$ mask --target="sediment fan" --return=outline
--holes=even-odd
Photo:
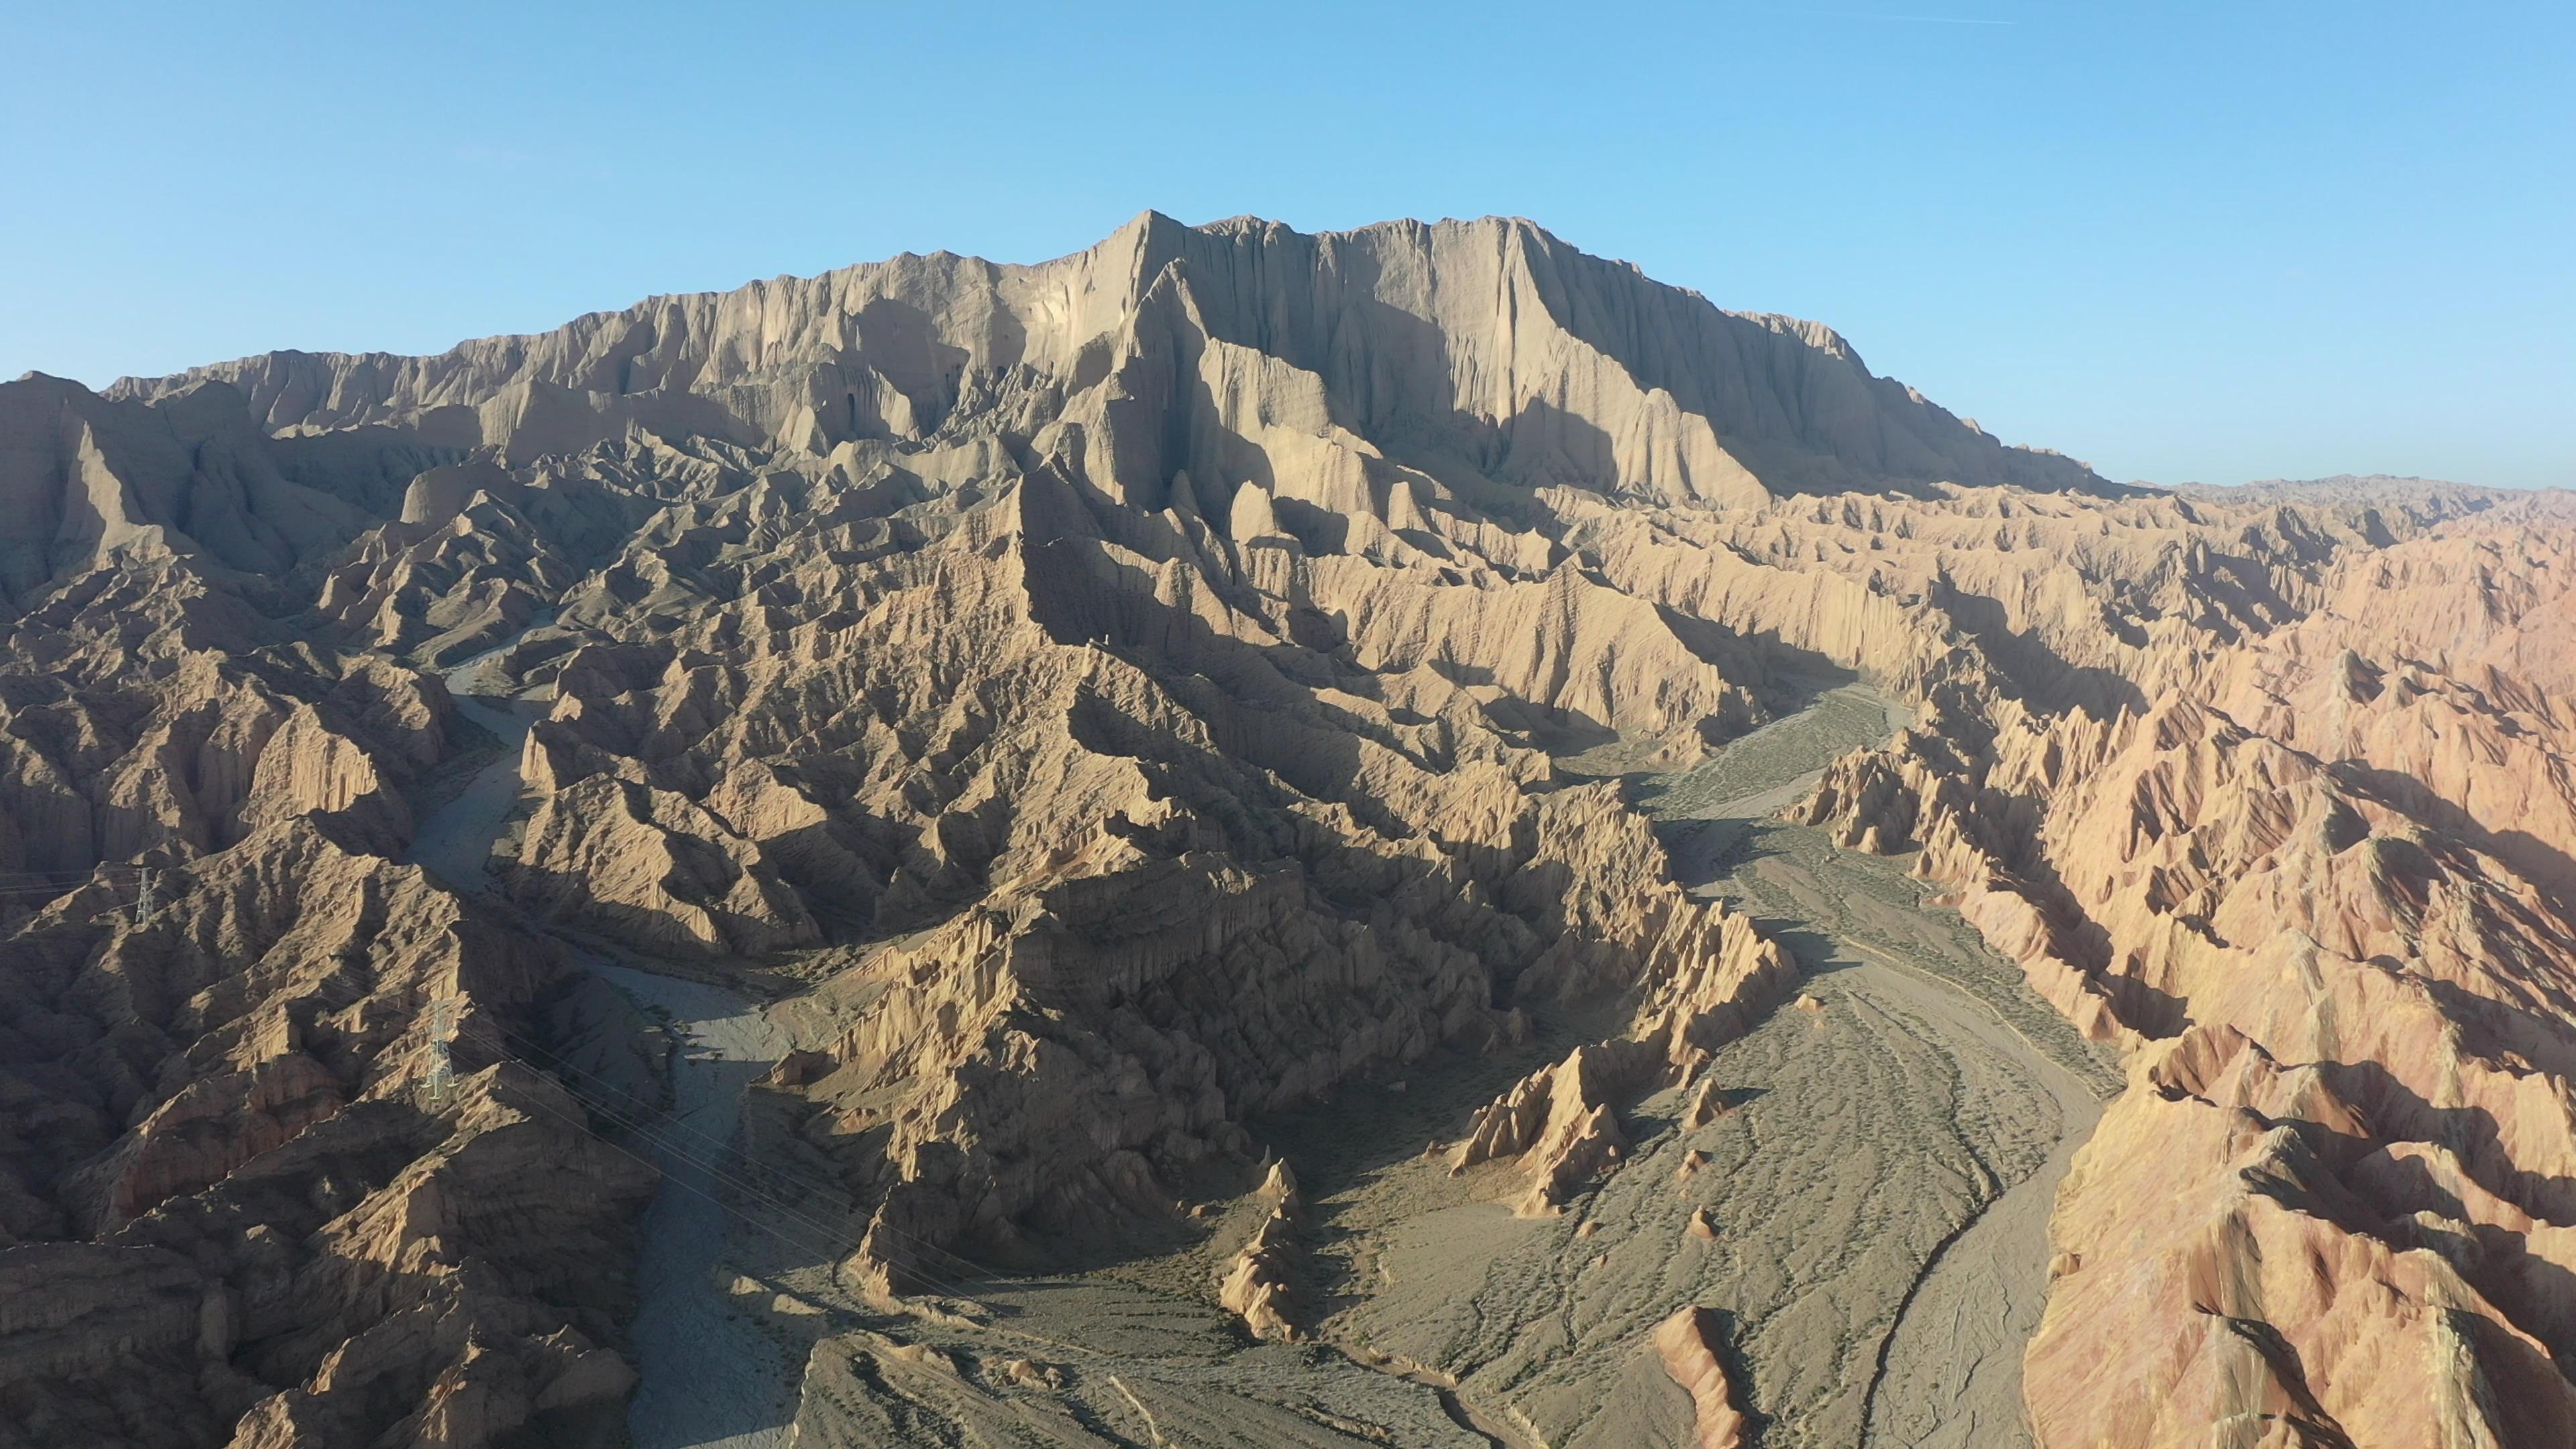
[[[2110,1445],[2573,1442],[2576,892],[2576,503],[2375,478],[2162,492],[1999,441],[1886,378],[1820,325],[1724,310],[1515,221],[1399,223],[1332,235],[1145,215],[1090,251],[1031,267],[934,254],[642,305],[428,356],[273,354],[93,391],[31,374],[0,398],[0,1446],[645,1443],[792,1426],[799,1443]]]

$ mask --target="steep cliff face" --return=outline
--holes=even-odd
[[[1032,430],[1118,368],[1134,344],[1167,341],[1186,356],[1148,365],[1150,385],[1211,384],[1198,402],[1218,412],[1284,385],[1302,396],[1276,424],[1329,423],[1400,465],[1467,463],[1506,482],[1740,502],[1801,490],[1959,483],[2109,491],[2087,468],[2057,456],[2005,447],[1897,383],[1870,375],[1844,341],[1818,324],[1725,311],[1619,264],[1584,255],[1524,220],[1396,224],[1315,236],[1249,218],[1194,229],[1149,211],[1093,249],[1038,266],[1006,266],[940,253],[755,284],[734,292],[664,297],[537,336],[482,339],[430,358],[277,353],[111,388],[111,399],[170,399],[210,380],[238,388],[267,432],[409,429],[428,446],[494,446],[514,466],[640,431],[826,454],[848,440],[929,436],[979,420]],[[1126,455],[1118,482],[1162,495],[1183,458],[1138,470]],[[1218,441],[1176,428],[1135,442],[1151,452]],[[1188,377],[1205,351],[1221,359],[1214,376]]]
[[[2285,609],[2275,624],[2222,642],[2180,633],[2105,662],[2141,699],[2102,715],[1990,709],[1991,735],[1920,733],[1834,770],[1805,811],[1875,849],[1923,846],[1917,870],[1959,892],[1963,909],[2090,1033],[2132,1045],[2131,1085],[2069,1177],[2055,1223],[2061,1273],[2031,1355],[2032,1412],[2046,1443],[2202,1443],[2213,1423],[2352,1444],[2552,1442],[2569,1434],[2569,1325],[2561,1298],[2576,1130],[2568,1104],[2571,917],[2566,614],[2576,511],[2554,496],[2507,503],[2393,541],[2376,515],[2350,543],[2286,504],[2266,524],[2316,530],[2308,567],[2272,570]]]
[[[1887,379],[1816,325],[1726,312],[1510,220],[1312,235],[1248,220],[1191,229],[1150,213],[1090,251],[1032,267],[931,255],[645,304],[430,357],[273,354],[94,393],[40,376],[1,386],[0,975],[0,1230],[0,1404],[45,1434],[182,1444],[483,1443],[602,1430],[623,1393],[624,1246],[651,1174],[588,1132],[581,1095],[515,1061],[575,968],[558,932],[701,975],[757,974],[802,1050],[759,1090],[762,1118],[851,1253],[839,1281],[897,1293],[940,1284],[961,1251],[1016,1266],[1181,1218],[1178,1183],[1254,1173],[1259,1121],[1422,1062],[1546,1044],[1536,1072],[1482,1104],[1449,1151],[1549,1219],[1619,1168],[1642,1098],[1686,1086],[1704,1127],[1721,1101],[1707,1061],[1793,991],[1799,963],[1751,919],[1686,891],[1626,786],[1577,760],[1670,771],[1855,674],[1911,709],[1917,728],[1835,766],[1795,810],[1854,850],[1908,854],[2071,1021],[2133,1054],[2129,1088],[2060,1198],[2058,1288],[2028,1376],[2043,1443],[2196,1442],[2221,1423],[2395,1444],[2425,1425],[2542,1444],[2564,1424],[2569,1143],[2571,513],[2563,502],[2388,485],[2177,495],[2114,487],[2061,456],[2007,447]],[[539,714],[517,755],[525,794],[485,882],[400,865],[420,813],[487,742],[432,672],[489,653],[479,675]],[[1717,1314],[1659,1302],[1633,1347],[1709,1444],[1749,1432]],[[1305,1333],[1293,1189],[1205,1289],[1267,1336]],[[460,1021],[454,1094],[422,1097],[437,1000]]]

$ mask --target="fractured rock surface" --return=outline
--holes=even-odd
[[[2195,1443],[2562,1444],[2575,1432],[2574,980],[2576,512],[2564,499],[2370,480],[2162,493],[1997,440],[1885,378],[1816,324],[1725,311],[1514,221],[1398,223],[1334,235],[1146,215],[1087,252],[1030,267],[936,254],[680,297],[423,357],[275,353],[94,392],[35,374],[0,390],[0,1444],[615,1443],[635,1387],[637,1235],[657,1171],[728,1205],[731,1294],[804,1365],[794,1408],[739,1430],[804,1443]],[[769,1059],[726,1059],[720,1133],[658,1114],[656,1069],[596,993],[634,967],[738,989]]]

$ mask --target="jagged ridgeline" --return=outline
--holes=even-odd
[[[2570,510],[2564,501],[2386,481],[2187,495],[2113,485],[2062,455],[2008,446],[1885,378],[1819,325],[1724,310],[1515,221],[1401,223],[1315,236],[1248,219],[1192,228],[1149,213],[1089,251],[1030,267],[933,254],[645,304],[429,357],[278,353],[93,391],[33,374],[0,393],[0,1444],[614,1443],[632,1386],[643,1115],[671,1072],[598,967],[610,956],[754,993],[790,1051],[746,1099],[742,1160],[789,1173],[755,1186],[831,1246],[815,1283],[887,1304],[994,1266],[1014,1275],[1210,1253],[1202,1297],[1262,1333],[1356,1345],[1381,1281],[1334,1254],[1407,1220],[1329,1153],[1278,1172],[1271,1155],[1368,1083],[1477,1083],[1439,1155],[1397,1143],[1425,1211],[1492,1207],[1525,1256],[1519,1320],[1427,1277],[1412,1324],[1478,1323],[1365,1355],[1248,1397],[1321,1444],[1411,1437],[1393,1393],[1437,1430],[1576,1442],[1843,1443],[1904,1408],[1878,1396],[1941,1247],[2011,1186],[1967,1145],[1918,1153],[1939,1213],[1835,1282],[1840,1328],[1800,1339],[1807,1256],[1759,1302],[1712,1161],[1796,1094],[1726,1105],[1755,1060],[1801,1062],[1859,1019],[1803,940],[1906,942],[1905,928],[1803,885],[1798,863],[1892,855],[1966,917],[1947,953],[2054,1070],[2122,1093],[2065,1178],[2026,1414],[2040,1443],[2187,1444],[2250,1413],[2371,1444],[2380,1424],[2534,1444],[2574,1433],[2576,1325],[2548,1285],[2576,1266],[2570,1121]],[[991,1360],[926,1390],[915,1343],[847,1334],[816,1350],[799,1432],[862,1443],[1062,1398],[1064,1442],[1190,1442],[1179,1381]],[[1646,1239],[1595,1214],[1614,1184],[1661,1245],[1653,1275],[1539,1273]],[[1714,854],[1690,831],[1749,801],[1796,821]],[[1972,1389],[2023,1413],[2017,1338]],[[480,835],[454,822],[498,778]]]

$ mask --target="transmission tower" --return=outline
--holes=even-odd
[[[430,1032],[430,1066],[422,1089],[428,1106],[433,1110],[444,1109],[453,1091],[454,1077],[451,1049],[456,1023],[456,1000],[451,997],[441,997],[433,1002]]]
[[[155,874],[154,870],[147,866],[140,871],[135,923],[139,926],[145,923],[153,909]]]

